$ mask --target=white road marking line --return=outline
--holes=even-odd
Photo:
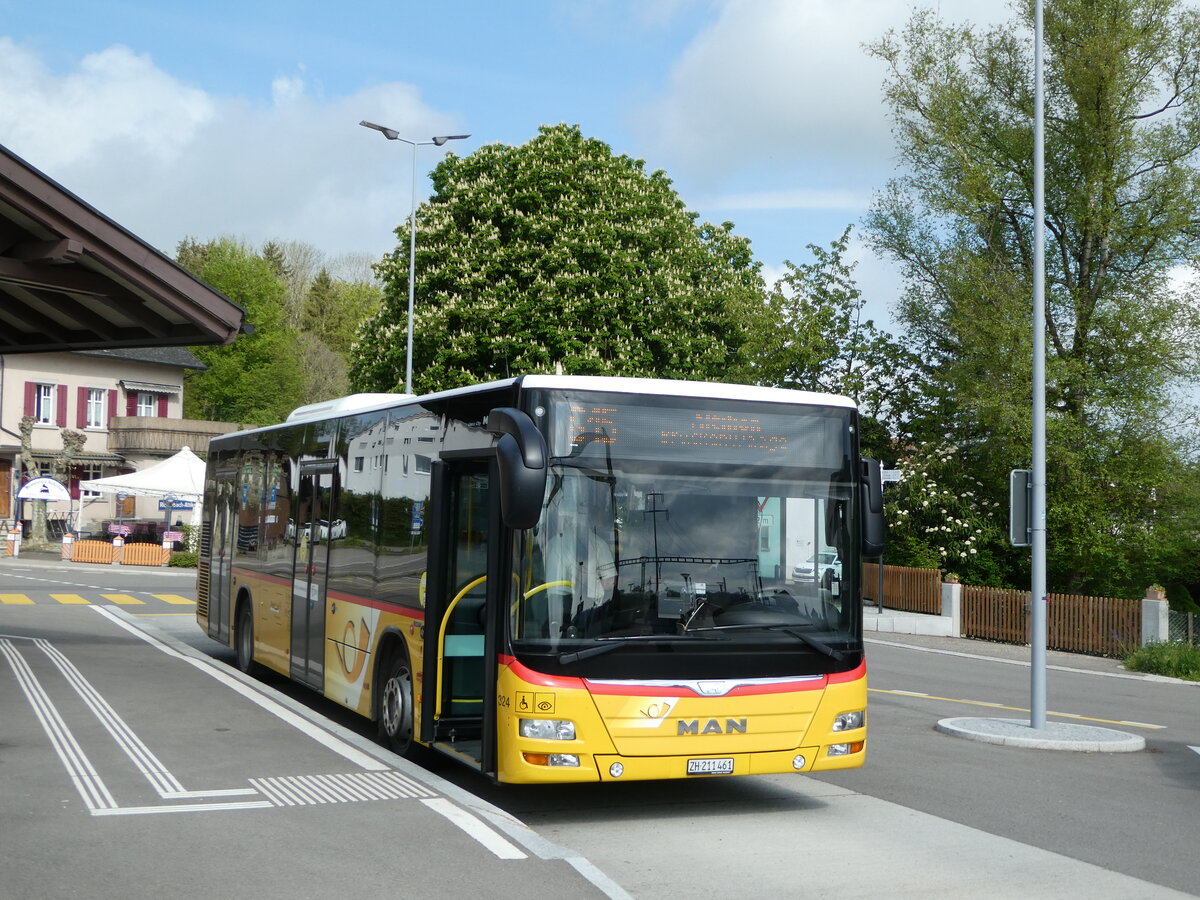
[[[161,797],[178,796],[184,792],[184,787],[117,713],[65,655],[45,639],[37,638],[32,642],[48,657],[133,763]]]
[[[222,789],[203,791],[189,791],[185,790],[161,795],[165,799],[213,798],[220,797],[247,796],[258,795],[257,791],[252,788],[235,788],[233,789]]]
[[[473,815],[445,798],[422,799],[423,804],[443,816],[454,825],[481,844],[500,859],[526,859],[527,855]]]
[[[384,772],[363,772],[344,774],[285,776],[249,779],[250,783],[277,806],[291,806],[433,797],[434,793],[402,773],[393,770]]]
[[[1031,660],[1009,659],[988,656],[980,654],[907,644],[902,642],[868,638],[864,638],[865,643],[894,647],[939,655],[953,656],[1009,665],[1031,667]],[[1165,680],[1175,683],[1194,686],[1200,683],[1134,672],[1108,672],[1058,665],[1046,665],[1047,670],[1077,674],[1147,681]]]
[[[1196,746],[1188,745],[1190,749],[1197,753],[1198,754],[1200,754],[1200,746]]]
[[[185,661],[303,733],[360,768],[372,771],[388,770],[388,765],[346,743],[238,680],[230,674],[180,652],[126,622],[102,605],[89,607],[115,624],[169,656]]]
[[[0,640],[0,650],[8,660],[21,687],[87,808],[93,813],[100,809],[111,809],[116,807],[115,801],[23,657],[9,640]]]
[[[109,809],[94,809],[90,812],[95,816],[121,816],[166,813],[222,811],[274,808],[274,804],[268,801],[246,801],[234,803],[220,803],[181,805],[169,805],[149,807],[129,807]]]

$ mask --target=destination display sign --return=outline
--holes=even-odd
[[[599,446],[624,459],[693,459],[699,462],[736,463],[759,462],[787,466],[839,467],[845,454],[843,411],[807,410],[763,404],[763,409],[728,411],[712,408],[686,408],[678,406],[598,402],[574,399],[555,404],[551,453],[555,456],[594,455]]]

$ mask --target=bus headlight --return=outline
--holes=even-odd
[[[551,754],[523,752],[522,756],[526,762],[533,765],[557,767],[580,767],[580,762],[579,756],[574,754]]]
[[[864,746],[864,742],[859,741],[852,743],[833,744],[828,746],[827,751],[827,756],[834,757],[847,756],[856,753],[861,752]]]
[[[520,718],[519,723],[519,733],[521,737],[526,738],[544,740],[575,740],[576,736],[574,723],[570,721],[542,719],[530,719]]]
[[[845,731],[857,729],[862,727],[865,717],[865,711],[860,710],[856,711],[843,713],[834,718],[832,731]]]

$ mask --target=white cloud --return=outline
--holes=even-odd
[[[169,254],[184,236],[206,239],[227,233],[258,244],[270,239],[307,241],[328,254],[359,251],[378,256],[395,244],[392,229],[408,214],[410,149],[357,126],[362,118],[383,122],[407,135],[451,132],[459,124],[453,116],[430,108],[410,84],[381,84],[330,100],[311,97],[302,74],[277,77],[271,84],[272,105],[257,105],[239,98],[213,96],[160,70],[150,57],[116,46],[83,58],[73,70],[61,76],[51,74],[34,51],[0,37],[0,134],[10,149],[128,229]],[[439,157],[432,147],[418,153],[418,176],[427,173]]]
[[[861,187],[878,186],[893,167],[893,142],[881,92],[883,65],[866,54],[862,46],[881,37],[890,28],[901,29],[910,14],[911,4],[884,0],[722,0],[716,19],[697,36],[674,66],[665,89],[636,114],[637,127],[653,156],[671,159],[681,173],[709,185],[727,182],[738,173],[764,166],[800,177]],[[943,0],[938,5],[944,19],[985,23],[1009,16],[1005,0]]]
[[[169,165],[213,118],[213,103],[200,91],[177,82],[156,68],[148,55],[138,55],[120,45],[83,57],[76,71],[58,79],[49,73],[34,54],[6,38],[0,38],[0,132],[14,151],[30,157],[29,161],[42,168],[59,170],[80,164],[99,154],[132,156],[142,165]]]

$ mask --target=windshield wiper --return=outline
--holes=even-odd
[[[810,635],[798,630],[799,625],[791,623],[766,623],[762,624],[744,623],[739,624],[706,626],[689,629],[689,632],[702,631],[732,631],[765,630],[782,631],[797,638],[811,648],[828,656],[838,662],[844,661],[845,654]]]
[[[672,634],[653,634],[649,635],[633,635],[592,638],[604,643],[575,651],[567,651],[560,654],[557,659],[560,664],[572,663],[602,655],[617,649],[627,642],[652,642],[673,643],[688,639],[686,635]]]

